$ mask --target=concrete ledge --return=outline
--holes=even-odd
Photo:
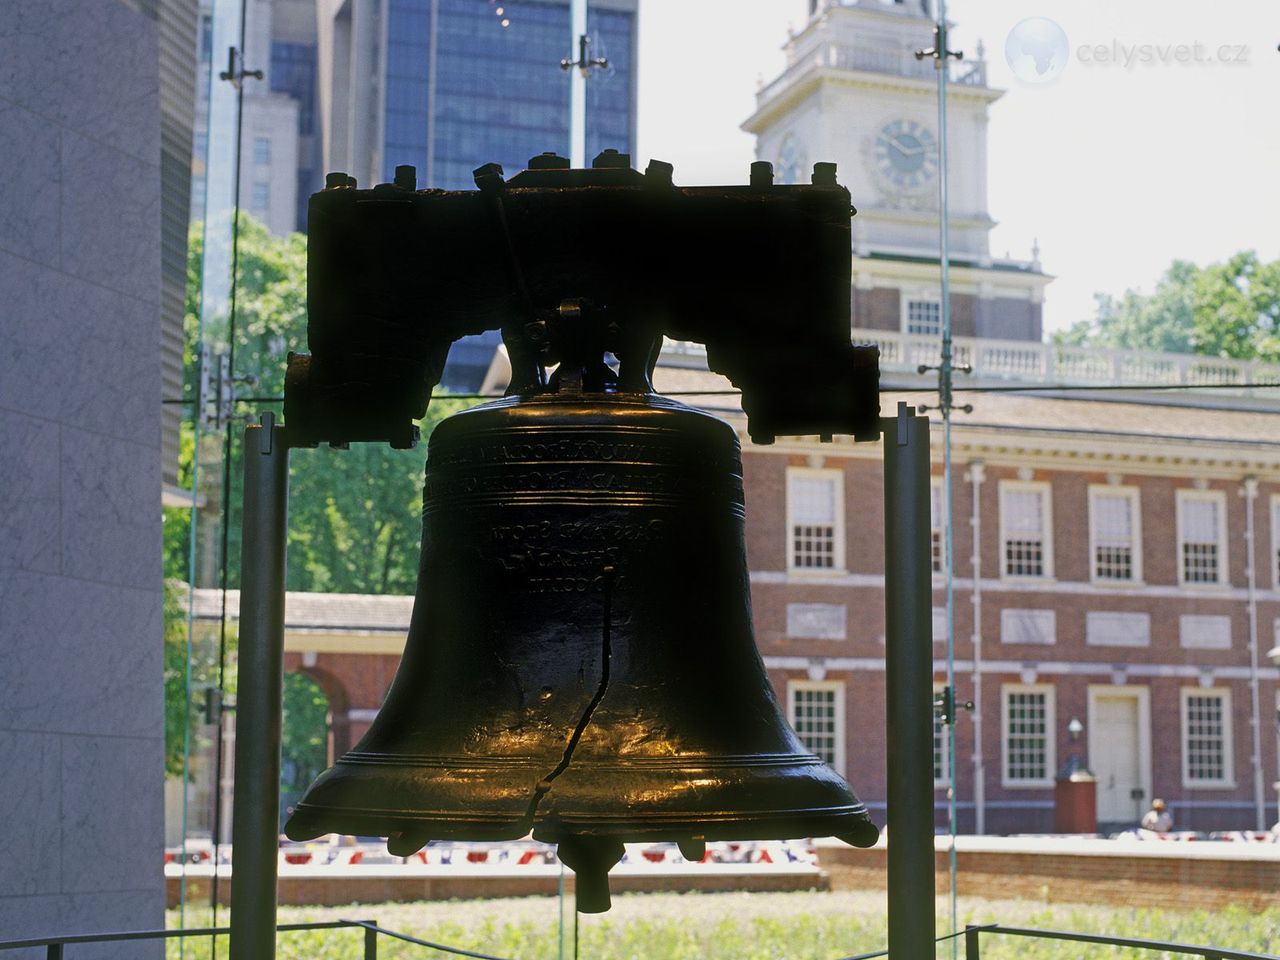
[[[278,886],[278,903],[290,905],[332,905],[527,896],[549,896],[557,894],[560,874],[554,865],[531,865],[503,870],[468,865],[409,865],[318,867],[281,867]],[[827,873],[814,866],[786,866],[671,864],[658,868],[618,866],[610,875],[612,892],[779,892],[830,889]],[[187,902],[208,902],[212,880],[211,866],[189,866],[187,870]],[[165,874],[167,906],[174,907],[179,902],[180,866],[167,864]],[[219,868],[219,901],[229,903],[232,867]],[[566,871],[566,890],[573,890],[573,873]]]
[[[1064,838],[1036,838],[958,837],[956,844],[958,894],[993,899],[1028,899],[1048,902],[1087,903],[1180,909],[1219,909],[1232,904],[1253,909],[1276,906],[1280,883],[1280,845],[1215,842],[1128,841]],[[831,889],[884,889],[887,875],[887,848],[883,842],[863,851],[832,842],[818,841],[819,861],[830,876]],[[947,891],[949,837],[937,837],[934,845],[938,895]]]

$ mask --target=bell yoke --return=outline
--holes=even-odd
[[[844,779],[805,748],[782,716],[753,639],[739,442],[728,423],[655,393],[649,379],[664,336],[705,343],[709,367],[740,387],[751,439],[766,444],[779,435],[878,436],[877,351],[849,343],[849,197],[829,164],[816,165],[812,185],[773,185],[769,164],[754,163],[749,187],[678,188],[659,160],[639,174],[626,155],[606,150],[587,171],[547,153],[508,182],[495,164],[476,170],[477,191],[416,190],[411,168],[397,169],[396,183],[359,191],[342,175],[310,200],[309,356],[291,356],[285,405],[291,443],[382,441],[409,447],[453,341],[468,334],[501,329],[513,371],[507,395],[440,422],[428,447],[418,590],[403,659],[385,702],[364,738],[310,787],[284,828],[297,841],[332,832],[387,836],[389,851],[405,856],[434,839],[502,840],[528,835],[558,845],[559,858],[576,872],[579,910],[609,909],[608,873],[630,841],[676,841],[686,859],[702,859],[707,840],[836,836],[856,846],[871,846],[879,833]]]

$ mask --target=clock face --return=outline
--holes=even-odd
[[[804,170],[804,158],[799,143],[793,135],[788,134],[783,141],[779,154],[775,174],[777,182],[785,184],[795,184],[804,182],[803,178]]]
[[[938,163],[937,144],[929,129],[916,121],[901,119],[886,124],[876,135],[873,152],[875,167],[880,176],[899,189],[909,191],[923,188],[931,183],[937,172]]]

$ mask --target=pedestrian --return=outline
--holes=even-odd
[[[1173,818],[1164,800],[1156,797],[1152,802],[1151,809],[1141,818],[1141,826],[1144,830],[1148,830],[1159,833],[1167,833],[1171,831],[1173,826]]]

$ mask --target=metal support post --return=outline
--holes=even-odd
[[[261,425],[248,425],[244,437],[243,539],[242,550],[234,796],[232,830],[233,853],[230,960],[271,960],[275,955],[281,747],[285,565],[289,455],[283,429],[275,426],[273,414],[263,414]]]
[[[980,960],[980,946],[979,942],[980,932],[980,928],[973,925],[966,925],[964,936],[965,946],[965,956],[966,960]]]
[[[930,565],[930,488],[929,421],[901,403],[896,418],[883,418],[884,458],[887,746],[890,759],[887,782],[888,838],[888,949],[893,960],[917,960],[934,956],[935,920],[934,830],[932,748],[933,718],[932,589]]]
[[[374,930],[366,928],[364,932],[364,955],[363,960],[377,960],[378,933]]]

